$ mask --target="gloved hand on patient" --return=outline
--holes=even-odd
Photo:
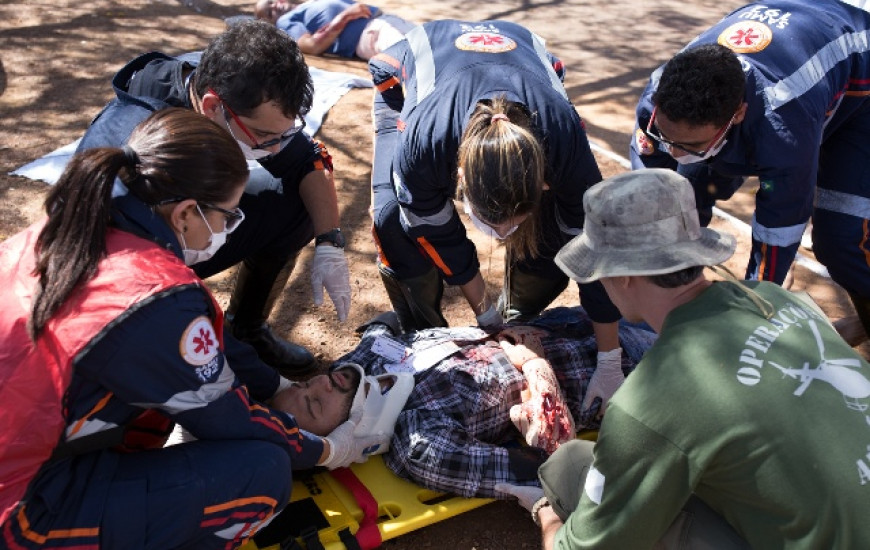
[[[617,348],[610,351],[597,353],[597,365],[586,391],[581,408],[580,428],[592,427],[598,424],[603,417],[609,400],[624,381],[625,377],[622,370],[622,348]]]

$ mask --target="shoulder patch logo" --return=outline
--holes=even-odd
[[[218,340],[211,322],[207,316],[200,316],[192,321],[185,330],[181,337],[180,346],[180,353],[186,362],[192,365],[199,366],[209,364],[218,354]]]
[[[465,51],[470,51],[486,53],[501,53],[513,50],[517,45],[513,39],[496,33],[488,32],[479,32],[467,32],[456,38],[455,43],[456,48]]]
[[[728,48],[737,53],[755,53],[763,50],[769,45],[772,39],[772,31],[766,24],[755,21],[743,21],[732,25],[725,29],[719,36],[717,40],[719,44]]]
[[[635,135],[635,139],[638,152],[643,155],[651,155],[654,151],[654,146],[651,140],[641,128],[637,128]]]

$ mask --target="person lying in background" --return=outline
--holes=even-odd
[[[429,489],[472,497],[513,498],[497,489],[497,484],[538,485],[537,470],[551,452],[575,436],[574,429],[598,429],[602,401],[595,388],[589,384],[596,366],[597,349],[591,322],[581,308],[553,308],[532,323],[507,327],[492,335],[476,327],[433,328],[400,335],[394,312],[383,314],[365,326],[359,345],[335,362],[330,371],[276,394],[271,406],[292,414],[302,430],[324,434],[347,418],[351,398],[345,390],[358,384],[346,368],[349,364],[364,365],[367,379],[413,374],[414,384],[390,421],[390,434],[375,452],[385,452],[385,464],[398,475]],[[619,328],[623,373],[630,372],[656,338],[651,331],[626,325]],[[351,413],[350,418],[359,427],[370,423]]]
[[[305,2],[292,2],[285,0],[258,0],[255,5],[255,17],[272,23],[296,40],[302,52],[310,55],[332,54],[349,58],[356,57],[367,60],[399,41],[415,24],[394,15],[386,14],[375,6],[358,3],[352,0],[309,0]]]

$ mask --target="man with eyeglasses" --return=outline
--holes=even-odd
[[[837,324],[842,333],[850,326],[860,333],[849,342],[855,344],[870,332],[870,172],[866,168],[870,162],[870,6],[855,0],[824,0],[814,1],[778,0],[743,6],[724,18],[653,73],[637,107],[637,124],[630,148],[633,168],[662,167],[675,169],[692,182],[703,225],[710,223],[714,202],[730,198],[749,176],[757,176],[760,182],[752,225],[752,248],[746,273],[748,279],[783,282],[793,262],[808,220],[812,217],[814,254],[849,294],[859,316]]]
[[[275,178],[251,178],[239,205],[246,219],[243,224],[228,215],[227,226],[238,224],[228,242],[213,257],[194,266],[199,277],[211,276],[241,262],[227,311],[233,336],[253,346],[260,358],[286,376],[303,375],[317,367],[312,354],[303,347],[276,336],[266,322],[291,273],[300,250],[316,237],[311,279],[316,304],[320,305],[325,287],[342,322],[347,317],[350,305],[349,271],[345,255],[330,156],[324,146],[303,134],[304,117],[312,105],[313,90],[308,68],[296,43],[273,25],[259,21],[245,21],[232,26],[212,41],[204,52],[175,58],[153,51],[130,62],[112,79],[116,96],[95,119],[82,140],[79,149],[123,144],[136,124],[153,111],[172,106],[194,109],[228,130],[249,160],[256,160]],[[116,194],[127,192],[119,185]]]

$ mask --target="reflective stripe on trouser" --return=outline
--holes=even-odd
[[[657,550],[739,550],[751,548],[747,544],[722,516],[718,515],[708,506],[695,496],[691,496],[666,532],[653,548]],[[583,440],[574,440],[562,445],[539,469],[539,476],[544,492],[557,515],[564,521],[573,513],[583,493],[587,477],[593,461],[594,442]]]
[[[443,283],[431,260],[422,254],[417,244],[410,239],[401,225],[398,202],[391,176],[392,161],[399,138],[395,126],[396,112],[383,103],[380,94],[376,94],[374,106],[375,138],[372,174],[372,191],[371,202],[373,221],[373,233],[378,251],[378,268],[392,306],[398,317],[403,332],[448,325],[441,312],[441,301],[443,293]]]
[[[870,100],[864,98],[845,121],[841,123],[825,141],[820,150],[818,180],[813,217],[813,251],[817,258],[828,270],[833,280],[857,298],[870,299],[870,210]],[[847,98],[840,107],[840,111],[852,107],[851,98]]]
[[[29,536],[23,538],[21,525],[14,516],[3,527],[4,535],[12,536],[22,548],[42,548],[37,538],[53,533],[95,533],[100,548],[121,548],[134,550],[175,548],[200,549],[235,548],[238,542],[263,526],[288,503],[292,484],[290,460],[285,450],[271,443],[256,440],[236,441],[198,441],[157,450],[119,455],[113,478],[99,467],[116,462],[102,460],[101,455],[110,451],[75,457],[52,466],[37,480],[24,510]]]

